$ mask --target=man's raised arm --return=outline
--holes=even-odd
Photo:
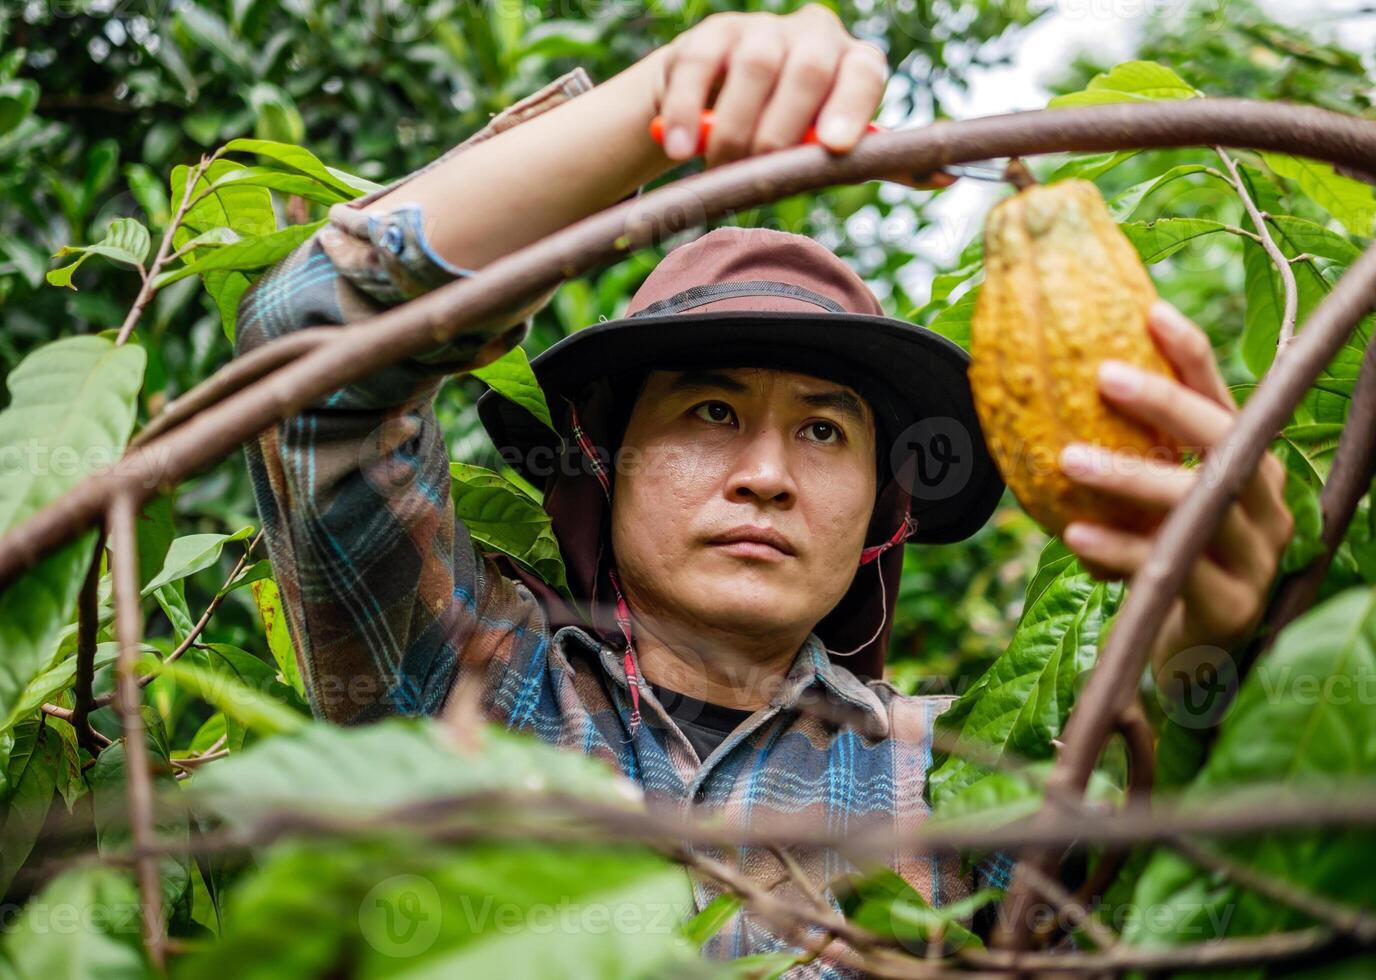
[[[245,294],[238,313],[237,354],[308,326],[353,323],[460,277],[628,196],[646,181],[696,153],[699,113],[711,101],[716,118],[706,149],[709,165],[795,144],[815,121],[822,143],[839,152],[854,146],[879,102],[887,71],[881,52],[852,38],[829,10],[813,5],[788,16],[717,14],[595,89],[581,69],[571,72],[498,115],[479,133],[407,178],[362,199],[332,207],[329,224],[270,270]],[[254,491],[302,671],[316,713],[339,722],[359,721],[389,713],[434,714],[447,696],[461,652],[453,646],[473,630],[452,619],[463,612],[453,597],[466,594],[478,609],[495,587],[451,507],[447,452],[431,403],[444,376],[472,369],[521,342],[527,317],[550,299],[547,292],[500,322],[480,324],[434,352],[375,372],[265,432],[247,450]],[[665,118],[668,154],[648,134],[656,113]]]

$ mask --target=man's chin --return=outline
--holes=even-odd
[[[774,583],[762,583],[755,576],[742,576],[724,579],[718,578],[690,592],[701,618],[719,628],[750,634],[768,634],[791,628],[794,618],[787,615],[797,600],[797,591]]]

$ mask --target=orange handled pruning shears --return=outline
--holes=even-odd
[[[920,189],[938,189],[950,186],[961,176],[996,182],[1003,180],[1001,172],[966,166],[952,166],[926,174],[888,178],[897,182]],[[699,155],[705,153],[712,129],[714,114],[711,109],[705,109],[700,113],[698,144],[695,152]],[[650,135],[658,144],[663,145],[665,136],[665,123],[662,116],[656,115],[650,123]],[[815,126],[809,126],[803,136],[801,143],[818,143]],[[867,133],[886,132],[885,128],[871,121],[867,126]]]
[[[699,140],[696,151],[697,155],[705,153],[712,129],[714,117],[713,110],[707,109],[701,112],[699,123]],[[663,145],[665,134],[664,129],[665,125],[663,117],[657,115],[652,120],[650,126],[650,134],[657,143]],[[815,126],[808,126],[801,141],[803,143],[814,143],[818,142]],[[867,132],[872,133],[885,131],[877,124],[872,122],[867,125]]]

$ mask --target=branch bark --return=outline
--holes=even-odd
[[[1282,582],[1269,608],[1262,633],[1259,653],[1270,647],[1278,633],[1304,611],[1312,606],[1338,546],[1343,539],[1361,498],[1368,490],[1376,473],[1376,336],[1366,348],[1355,386],[1349,413],[1337,445],[1333,462],[1320,496],[1323,525],[1321,536],[1322,550],[1311,563]]]
[[[94,754],[98,753],[101,747],[89,722],[89,714],[93,705],[93,692],[94,664],[99,626],[99,604],[98,597],[101,566],[105,543],[102,532],[97,539],[89,568],[78,599],[77,613],[78,625],[75,678],[73,690],[73,708],[71,720],[78,742]]]
[[[114,500],[108,521],[113,562],[112,569],[119,649],[116,671],[116,707],[123,729],[131,837],[136,849],[145,848],[155,837],[152,773],[141,712],[141,694],[137,674],[142,635],[142,615],[140,605],[136,527],[139,505],[127,494]],[[145,855],[135,861],[142,901],[144,943],[154,968],[160,973],[166,968],[165,933],[160,879],[156,858]]]
[[[133,494],[136,502],[217,460],[270,424],[288,416],[362,375],[437,346],[566,278],[718,216],[824,186],[872,179],[896,172],[928,173],[946,166],[987,159],[1061,151],[1092,151],[1192,145],[1249,146],[1364,167],[1376,156],[1376,123],[1314,108],[1226,99],[1203,99],[1167,104],[1124,104],[1022,113],[870,135],[849,154],[835,157],[819,146],[802,146],[716,168],[600,213],[488,265],[479,276],[446,285],[405,305],[338,331],[329,342],[298,358],[134,451],[105,475],[82,483],[0,540],[0,588],[56,546],[95,521],[118,494]]]

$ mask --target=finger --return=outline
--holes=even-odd
[[[1069,444],[1061,454],[1062,471],[1075,483],[1133,504],[1148,511],[1162,512],[1174,506],[1192,490],[1198,478],[1196,471],[1086,444]],[[1269,584],[1275,569],[1275,552],[1262,528],[1243,507],[1235,504],[1226,510],[1210,543],[1209,555],[1230,571],[1255,584]]]
[[[1208,335],[1192,321],[1172,305],[1163,300],[1158,300],[1150,308],[1148,322],[1161,352],[1172,365],[1184,384],[1230,410],[1236,409],[1236,403],[1221,374]]]
[[[851,44],[842,59],[834,84],[821,109],[817,127],[818,140],[832,152],[849,152],[866,132],[866,126],[875,113],[884,94],[888,77],[887,58],[875,45],[861,42]]]
[[[1183,449],[1196,449],[1203,454],[1221,442],[1234,423],[1237,413],[1174,379],[1140,369],[1128,363],[1109,359],[1101,362],[1099,370],[1100,390],[1113,407],[1130,417],[1161,430]],[[1283,493],[1284,479],[1283,465],[1269,453],[1263,456],[1254,475],[1243,487],[1239,498],[1257,521],[1272,522],[1276,517],[1277,495]]]
[[[664,148],[666,156],[680,160],[691,158],[697,151],[700,116],[711,88],[723,69],[729,38],[723,26],[713,27],[714,22],[707,22],[701,27],[680,39],[681,49],[674,49],[672,60],[666,70],[667,80],[660,113],[664,120]]]
[[[713,128],[707,147],[706,162],[709,167],[741,158],[749,152],[761,111],[774,87],[785,58],[785,46],[778,32],[770,29],[746,33],[730,56],[725,81],[713,107]]]
[[[1222,439],[1232,425],[1235,413],[1208,397],[1172,378],[1142,369],[1123,361],[1107,359],[1101,362],[1098,375],[1100,391],[1116,409],[1141,422],[1159,429],[1185,447],[1210,448]]]
[[[790,45],[788,54],[774,90],[763,112],[756,130],[755,145],[759,152],[768,152],[796,145],[800,142],[807,128],[813,123],[822,104],[829,94],[837,71],[841,53],[839,43],[825,40],[813,43],[804,40]]]
[[[1254,619],[1259,603],[1256,589],[1231,575],[1211,560],[1201,557],[1190,565],[1181,593],[1185,603],[1187,616],[1198,625],[1204,634],[1221,638],[1233,638]],[[1063,534],[1064,543],[1083,560],[1109,570],[1126,579],[1139,570],[1149,557],[1153,542],[1151,538],[1088,522],[1076,521],[1067,526]]]

